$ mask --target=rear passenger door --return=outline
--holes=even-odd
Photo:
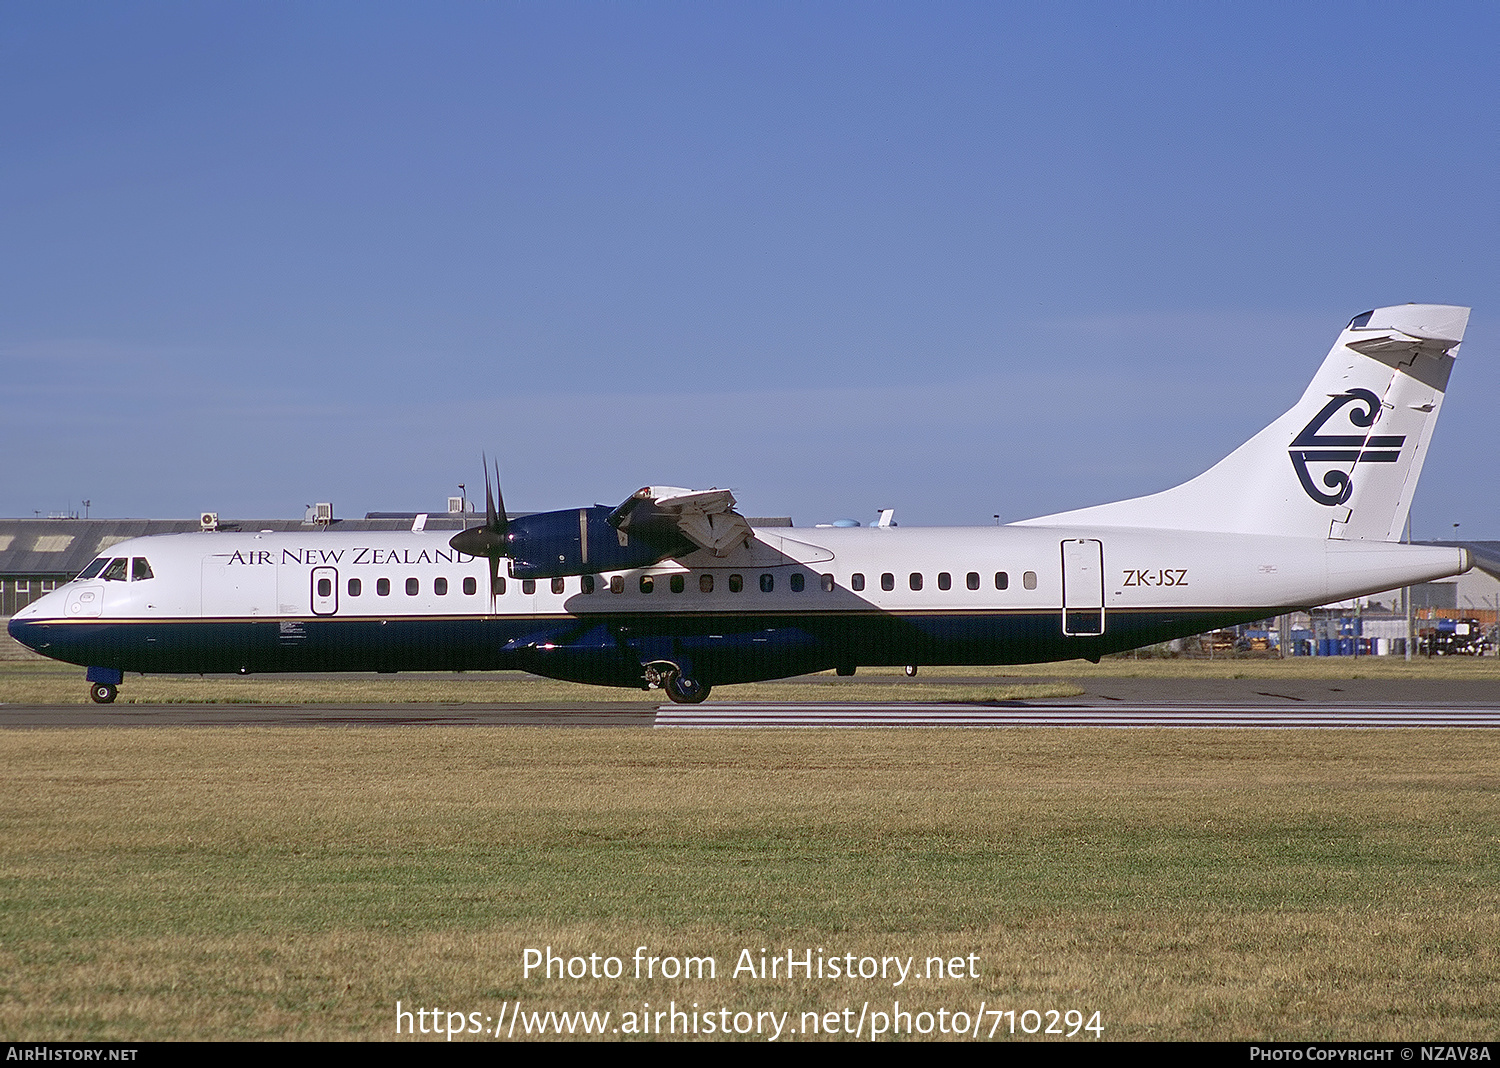
[[[1071,636],[1095,636],[1104,633],[1104,574],[1102,556],[1102,543],[1095,539],[1069,539],[1061,543],[1062,567],[1062,622],[1063,634]]]

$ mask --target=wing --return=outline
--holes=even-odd
[[[735,499],[729,490],[693,491],[676,487],[648,487],[637,491],[610,514],[607,521],[620,532],[648,542],[678,536],[721,558],[753,538],[753,531],[745,518],[734,510]]]

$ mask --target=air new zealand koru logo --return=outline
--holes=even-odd
[[[1356,428],[1370,428],[1375,422],[1381,410],[1380,400],[1373,392],[1363,389],[1353,389],[1332,399],[1307,425],[1291,443],[1289,455],[1303,488],[1312,499],[1324,505],[1338,505],[1347,501],[1353,492],[1351,476],[1353,465],[1360,462],[1395,463],[1405,440],[1405,435],[1374,436],[1366,434],[1324,435],[1318,433],[1334,415],[1351,404],[1364,404],[1347,412],[1347,419]],[[1308,469],[1309,462],[1342,465],[1324,473],[1321,482],[1330,493],[1319,489]]]

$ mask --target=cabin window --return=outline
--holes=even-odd
[[[913,591],[920,591],[923,587],[923,577],[921,573],[911,573],[909,576],[909,588]]]
[[[362,583],[360,579],[356,578],[350,578],[347,584],[348,595],[352,597],[357,597],[361,595],[362,591]]]
[[[563,594],[565,587],[565,582],[563,577],[554,577],[551,581],[551,592],[554,594]]]
[[[1004,590],[1008,589],[1008,572],[995,572],[994,582],[996,590]]]
[[[536,583],[534,579],[522,579],[522,591],[523,595],[535,595]],[[503,593],[503,584],[501,590]]]
[[[105,580],[112,581],[127,581],[127,572],[128,558],[118,558],[111,561],[101,577]]]
[[[407,596],[416,596],[419,592],[420,583],[418,578],[410,577],[405,582],[405,591]]]
[[[376,584],[376,592],[378,596],[388,596],[390,593],[390,582],[388,578],[379,578]]]
[[[327,578],[319,578],[317,585],[317,595],[321,598],[329,598],[332,594],[332,581]]]
[[[475,578],[471,577],[466,577],[463,581],[462,587],[464,595],[472,596],[476,594],[477,590],[477,583]]]
[[[769,593],[773,592],[775,583],[773,574],[766,573],[761,575],[759,579],[760,592]]]
[[[150,566],[146,558],[138,557],[132,559],[132,581],[139,581],[148,580],[154,577]]]
[[[445,596],[448,592],[448,580],[444,577],[439,577],[434,579],[433,590],[434,594],[440,596]]]
[[[1037,586],[1037,574],[1033,571],[1027,571],[1023,573],[1023,585],[1026,590],[1035,590]]]
[[[857,592],[863,591],[865,587],[865,576],[861,573],[852,573],[850,580],[850,589]]]
[[[885,591],[890,591],[894,590],[895,581],[893,573],[883,573],[881,577],[881,588]]]
[[[833,592],[835,585],[834,575],[830,574],[823,574],[821,577],[821,587],[824,592]]]
[[[654,580],[652,576],[648,575],[642,575],[639,580],[639,589],[642,594],[649,594],[653,592],[654,588]]]
[[[734,593],[742,592],[743,588],[743,577],[738,574],[731,574],[729,577],[729,592]]]
[[[943,572],[938,575],[937,583],[940,590],[946,591],[950,589],[952,584],[951,576],[948,572]]]
[[[109,562],[109,558],[101,558],[95,560],[77,576],[80,579],[89,579],[95,577]]]
[[[790,585],[792,592],[803,592],[805,585],[805,576],[800,573],[793,573],[790,577]]]
[[[966,577],[966,585],[969,590],[978,590],[980,587],[980,574],[975,572],[969,572]]]
[[[699,583],[700,592],[707,594],[712,593],[714,588],[714,576],[708,572],[700,576]]]
[[[675,574],[670,577],[669,584],[671,592],[675,594],[684,592],[685,586],[685,577],[680,574]]]
[[[492,581],[492,592],[497,595],[502,595],[506,593],[507,586],[507,582],[505,578],[501,576],[496,576]]]
[[[580,592],[587,595],[593,594],[595,589],[595,577],[591,575],[584,575],[580,577]]]
[[[619,575],[615,575],[610,578],[609,586],[612,593],[617,594],[623,594],[624,582],[623,577]]]

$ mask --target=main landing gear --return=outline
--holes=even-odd
[[[710,693],[710,685],[684,676],[674,671],[664,682],[663,687],[673,703],[694,704],[703,702]]]
[[[703,702],[711,691],[711,685],[685,675],[677,665],[669,663],[650,664],[645,671],[645,678],[648,686],[659,686],[674,703],[687,704],[695,704]]]

